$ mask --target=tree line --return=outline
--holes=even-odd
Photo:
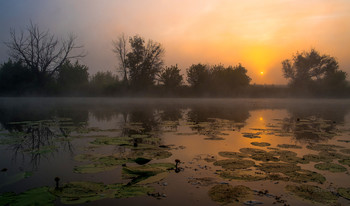
[[[186,70],[186,80],[177,65],[165,66],[163,60],[165,51],[160,43],[145,39],[137,35],[130,37],[123,35],[119,36],[113,43],[113,51],[117,58],[119,75],[111,72],[99,72],[90,76],[87,66],[79,63],[79,59],[85,56],[82,46],[76,45],[76,37],[71,35],[61,41],[48,31],[42,32],[37,25],[31,23],[27,29],[18,33],[13,29],[10,33],[10,41],[6,43],[10,55],[8,61],[0,65],[0,95],[5,96],[137,96],[180,96],[184,97],[195,96],[218,97],[238,97],[283,96],[301,96],[305,95],[320,96],[349,96],[349,85],[346,79],[346,73],[339,69],[338,63],[335,58],[328,55],[322,55],[314,49],[295,54],[291,59],[287,59],[282,62],[282,70],[285,78],[289,80],[288,87],[250,85],[251,79],[247,74],[247,69],[241,64],[230,66],[219,65],[193,64]]]

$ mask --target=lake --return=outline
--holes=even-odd
[[[93,98],[0,98],[0,205],[24,205],[34,203],[45,205],[81,204],[90,205],[253,205],[261,204],[270,205],[350,205],[350,100],[294,99],[135,99]]]

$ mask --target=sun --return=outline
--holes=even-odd
[[[264,72],[262,71],[261,70],[260,75],[264,75]]]

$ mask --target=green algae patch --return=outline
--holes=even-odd
[[[149,192],[153,192],[153,189],[148,187],[131,185],[118,184],[114,184],[106,185],[102,183],[88,182],[71,182],[65,184],[58,189],[51,188],[52,194],[58,196],[63,204],[80,204],[107,198],[124,198],[145,195]]]
[[[340,150],[339,151],[346,154],[350,154],[350,149],[342,149]]]
[[[261,153],[259,154],[263,153],[266,153],[266,151],[264,150],[253,148],[242,148],[239,150],[241,153],[248,154],[256,154]]]
[[[19,194],[13,193],[5,193],[0,195],[0,205],[22,206],[33,205],[37,206],[41,206],[54,205],[54,201],[58,198],[57,197],[49,192],[49,188],[47,187],[41,187],[39,188],[31,189],[25,192]]]
[[[235,159],[245,158],[249,157],[249,155],[244,153],[235,152],[221,151],[223,152],[219,152],[218,154],[223,157],[230,158],[237,158]]]
[[[251,142],[252,145],[262,147],[266,147],[272,145],[270,143],[264,142]]]
[[[216,185],[211,188],[210,189],[208,193],[210,198],[215,202],[224,203],[241,202],[245,200],[251,196],[253,192],[250,188],[242,185],[238,185],[234,187],[228,184],[218,184],[220,185]]]
[[[337,150],[335,149],[343,148],[344,148],[344,147],[336,145],[326,144],[309,144],[311,145],[307,145],[306,147],[311,150],[319,151],[323,151],[334,152]]]
[[[316,172],[311,171],[307,170],[298,170],[296,171],[284,173],[289,177],[289,180],[295,182],[299,183],[314,182],[321,184],[323,184],[326,180],[326,178],[322,175]]]
[[[322,170],[326,170],[334,173],[343,172],[347,171],[348,170],[344,167],[340,165],[332,163],[320,163],[313,166],[317,169]]]
[[[270,173],[268,172],[275,173],[284,173],[297,171],[301,169],[300,166],[294,165],[296,164],[284,163],[262,163],[258,166],[258,170],[259,169],[265,172]]]
[[[338,188],[337,191],[340,196],[349,200],[350,200],[350,188]]]
[[[267,176],[265,173],[252,171],[253,170],[244,170],[240,169],[238,170],[226,170],[218,172],[219,176],[225,179],[230,179],[249,181],[253,181],[264,180],[268,177]]]
[[[235,170],[236,169],[245,169],[251,167],[255,165],[255,162],[250,160],[234,159],[224,159],[226,160],[221,160],[214,162],[215,167],[216,166],[220,166],[225,169]]]
[[[298,145],[286,144],[278,144],[277,147],[281,148],[290,149],[288,148],[295,149],[302,149],[302,147]]]
[[[323,189],[317,186],[309,185],[302,185],[298,186],[294,185],[288,185],[284,188],[288,191],[299,197],[310,201],[314,203],[329,204],[335,203],[337,201],[338,197],[329,191]]]

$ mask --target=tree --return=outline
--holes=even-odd
[[[136,36],[130,38],[129,41],[131,49],[127,54],[126,64],[129,70],[130,80],[130,84],[134,90],[138,90],[145,89],[149,88],[155,84],[156,77],[161,70],[163,64],[163,60],[162,58],[164,54],[164,50],[160,44],[149,39],[146,45],[143,38],[136,35]]]
[[[118,75],[114,75],[109,71],[105,72],[98,72],[94,75],[92,77],[90,81],[90,86],[93,92],[98,95],[105,94],[111,94],[115,92],[114,90],[116,90],[119,84],[119,80],[117,76]]]
[[[23,94],[27,92],[32,92],[35,82],[33,82],[34,74],[23,65],[20,61],[14,62],[11,60],[6,61],[8,62],[3,63],[0,67],[0,90],[2,94],[13,95],[18,95]]]
[[[208,66],[198,63],[200,64],[194,64],[190,66],[187,70],[187,80],[188,82],[194,90],[199,91],[204,91],[204,90],[209,88],[208,85],[208,84],[210,80],[210,71]]]
[[[116,55],[118,59],[119,63],[119,69],[123,74],[123,83],[127,85],[128,83],[128,77],[127,58],[128,51],[127,46],[127,38],[123,33],[122,35],[118,37],[117,41],[113,41],[113,51]]]
[[[89,76],[88,71],[88,67],[84,65],[79,64],[77,60],[73,65],[68,59],[59,69],[58,71],[57,84],[61,92],[66,93],[79,92],[83,92],[86,88],[88,84],[88,78]]]
[[[323,87],[327,87],[328,89],[337,85],[346,85],[346,73],[340,70],[338,63],[335,58],[325,54],[321,55],[319,52],[314,49],[309,50],[311,51],[304,51],[301,53],[296,53],[291,60],[287,59],[282,62],[282,68],[284,75],[284,77],[290,81],[289,83],[292,88],[309,89],[321,86]]]
[[[31,23],[27,29],[17,34],[15,30],[11,30],[10,35],[10,41],[6,43],[7,46],[10,52],[10,56],[16,61],[21,62],[36,75],[36,80],[38,83],[39,88],[44,88],[46,83],[50,79],[56,74],[58,70],[67,60],[85,56],[82,52],[73,54],[73,50],[82,48],[81,46],[77,46],[75,42],[77,37],[70,35],[67,39],[59,40],[48,31],[41,31],[37,25]]]
[[[172,90],[177,88],[181,86],[183,78],[184,77],[180,74],[180,70],[177,65],[173,66],[167,67],[161,72],[159,81],[162,83],[167,90]]]

